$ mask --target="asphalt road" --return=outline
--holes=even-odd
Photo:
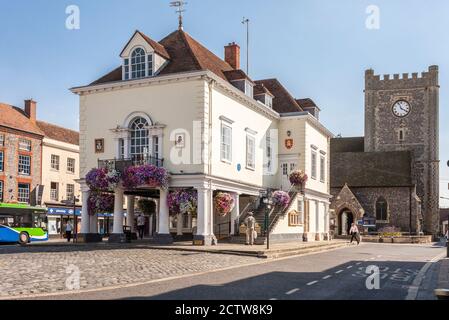
[[[309,255],[264,262],[255,265],[238,267],[225,270],[208,272],[203,274],[115,289],[44,297],[45,299],[135,299],[174,300],[288,300],[330,300],[337,299],[349,300],[360,299],[364,300],[373,299],[379,300],[434,299],[433,292],[437,282],[438,264],[434,262],[445,253],[445,248],[435,245],[403,245],[364,244],[357,246]],[[374,289],[368,289],[367,282]],[[366,269],[374,270],[368,274]],[[379,287],[375,288],[377,278]]]

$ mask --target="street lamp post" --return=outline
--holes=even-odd
[[[267,239],[267,250],[271,249],[270,248],[270,241],[269,222],[269,214],[271,210],[273,204],[271,192],[267,192],[267,197],[262,201],[266,204],[265,217],[265,231]]]

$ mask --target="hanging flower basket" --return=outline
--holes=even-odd
[[[276,207],[277,206],[284,208],[288,206],[290,202],[291,199],[288,193],[283,191],[275,191],[272,196],[273,203]]]
[[[141,166],[137,166],[131,167],[126,168],[123,174],[123,183],[124,187],[130,189],[134,189],[142,185],[146,185],[158,188],[167,189],[169,176],[167,170],[164,168],[157,167],[152,165],[145,165]]]
[[[219,214],[219,215],[224,216],[228,214],[233,210],[235,205],[235,201],[233,197],[228,193],[219,193],[215,196],[214,200],[214,204],[215,208]]]
[[[101,213],[112,213],[114,210],[114,195],[105,193],[97,192],[92,192],[89,197],[88,202],[88,214],[92,216]]]
[[[117,188],[117,187],[120,182],[121,178],[121,174],[116,170],[110,170],[106,168],[95,168],[90,171],[86,176],[86,182],[90,189],[90,190],[99,192],[102,191],[112,191]]]
[[[168,194],[167,199],[167,206],[168,204],[170,214],[174,215],[181,214],[189,213],[196,217],[197,211],[197,192],[190,190],[176,190],[178,191],[173,191]]]
[[[296,187],[303,188],[308,180],[308,176],[307,175],[304,171],[300,170],[295,170],[290,174],[289,179],[292,185]]]

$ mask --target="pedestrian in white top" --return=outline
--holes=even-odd
[[[356,240],[358,245],[360,244],[360,239],[359,230],[356,224],[354,223],[352,223],[350,231],[351,237],[351,242],[350,240],[351,245],[354,239]]]
[[[257,235],[255,228],[256,226],[256,220],[254,217],[252,212],[250,212],[249,211],[248,216],[245,220],[246,228],[247,226],[246,233],[246,245],[254,245],[254,242]]]
[[[72,241],[71,240],[72,232],[73,229],[71,224],[70,221],[68,221],[66,227],[66,237],[68,242]]]
[[[137,227],[139,235],[139,238],[142,240],[144,236],[145,222],[145,217],[141,214],[140,214],[137,219]]]

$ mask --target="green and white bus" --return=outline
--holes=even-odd
[[[39,207],[31,207],[27,205],[17,204],[8,204],[0,203],[0,243],[18,243],[24,245],[33,242],[44,241],[48,241],[47,222],[47,210]]]

